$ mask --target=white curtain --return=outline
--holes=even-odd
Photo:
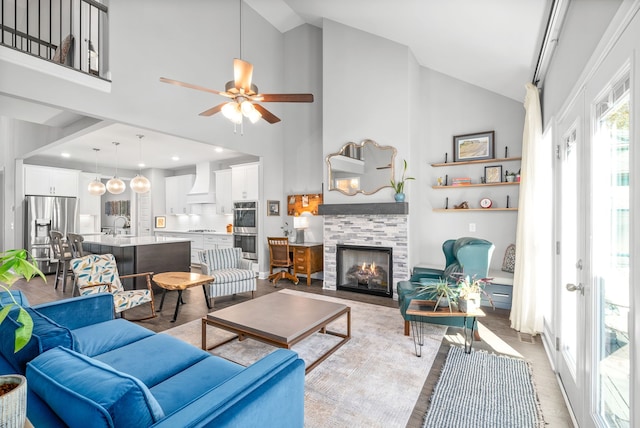
[[[551,175],[550,156],[551,147],[544,147],[542,135],[542,122],[538,88],[529,82],[526,86],[526,96],[524,104],[526,112],[523,135],[521,171],[521,180],[519,192],[518,215],[516,239],[516,258],[514,278],[512,307],[510,317],[511,327],[521,332],[535,335],[543,330],[543,307],[539,302],[541,296],[550,294],[551,274],[550,240],[551,234],[551,198],[550,179]]]

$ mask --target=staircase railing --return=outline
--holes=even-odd
[[[89,74],[104,78],[108,67],[107,44],[106,39],[108,20],[108,7],[94,0],[0,0],[0,44],[31,55]]]

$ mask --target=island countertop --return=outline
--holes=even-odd
[[[169,237],[146,236],[142,237],[113,236],[109,235],[98,235],[94,236],[86,236],[83,243],[92,244],[96,244],[115,247],[131,247],[151,245],[178,242],[190,242],[190,240],[185,238]]]

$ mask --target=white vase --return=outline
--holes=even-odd
[[[19,385],[9,392],[0,396],[0,426],[4,428],[23,428],[25,424],[26,416],[27,381],[25,377],[21,375],[2,375],[0,378],[0,385],[15,383]]]
[[[481,301],[481,297],[479,293],[472,293],[465,299],[458,299],[458,307],[461,312],[469,313],[474,311],[480,308]]]

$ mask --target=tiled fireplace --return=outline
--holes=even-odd
[[[393,299],[398,299],[395,287],[398,281],[405,280],[409,277],[408,258],[408,203],[394,203],[390,204],[369,204],[321,205],[318,212],[324,216],[324,289],[337,290],[337,245],[390,248],[392,255],[392,265],[389,270],[393,277],[391,286]]]

